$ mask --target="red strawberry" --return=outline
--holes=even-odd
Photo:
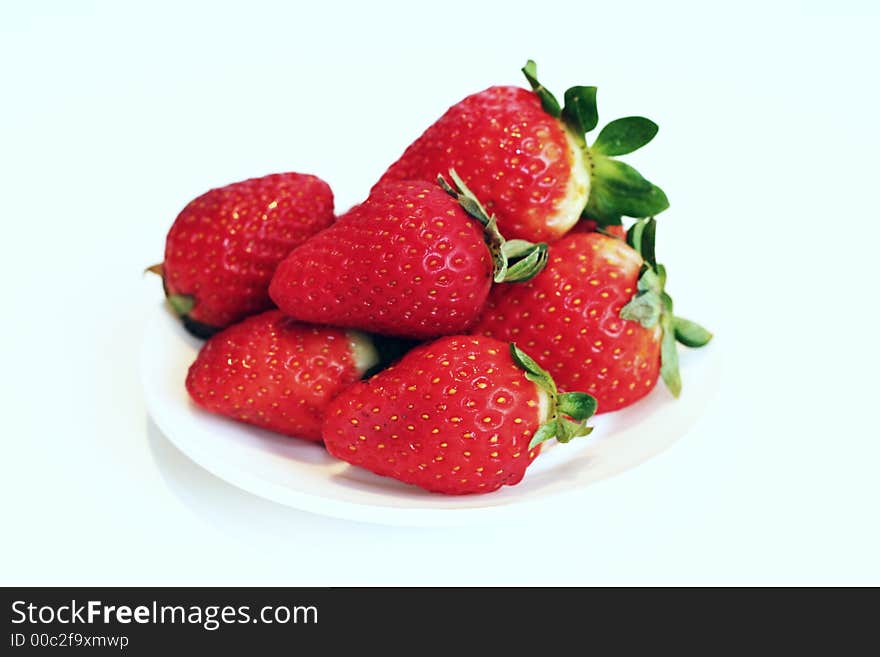
[[[656,263],[654,252],[655,220],[636,223],[627,236],[629,243],[597,233],[573,233],[551,246],[549,264],[541,274],[522,286],[497,291],[491,296],[485,313],[473,332],[505,340],[515,340],[529,350],[542,365],[547,368],[563,390],[580,389],[597,397],[600,412],[612,411],[631,404],[646,395],[655,386],[659,373],[675,397],[681,392],[676,339],[690,347],[704,346],[713,336],[699,325],[673,315],[672,300],[664,290],[666,276],[665,267]]]
[[[459,193],[444,183],[400,181],[377,187],[366,201],[349,211],[334,224],[297,248],[280,264],[270,286],[270,297],[287,315],[306,322],[358,328],[382,334],[421,339],[465,331],[475,322],[484,305],[493,280],[498,281],[527,280],[545,265],[546,244],[532,245],[516,239],[505,243],[488,214],[464,186]],[[507,260],[520,258],[510,267]]]
[[[584,212],[603,226],[621,223],[621,216],[645,217],[657,214],[669,206],[665,194],[630,167],[610,157],[634,151],[649,142],[657,132],[657,125],[643,117],[629,117],[610,122],[589,147],[585,135],[597,126],[596,87],[573,87],[565,92],[565,108],[538,82],[535,63],[531,61],[522,69],[534,92],[513,86],[493,87],[464,98],[428,128],[383,175],[379,184],[392,180],[431,179],[453,167],[498,218],[499,228],[506,237],[549,242],[559,238],[576,223]]]
[[[377,353],[369,339],[362,334],[335,329],[310,326],[286,318],[277,310],[270,310],[227,328],[207,340],[188,372],[186,387],[193,401],[209,411],[283,434],[316,441],[321,440],[321,427],[326,407],[339,392],[358,379],[378,361]]]
[[[609,236],[624,240],[626,239],[626,231],[623,225],[608,225],[603,227],[599,227],[598,223],[594,220],[586,218],[582,218],[569,233],[583,232],[582,233],[600,232]]]
[[[584,424],[595,409],[595,398],[581,393],[558,394],[550,376],[516,346],[485,337],[454,335],[417,347],[392,366],[368,380],[351,386],[330,405],[322,432],[328,452],[348,462],[425,489],[448,494],[484,493],[519,482],[544,441],[555,436],[561,443],[591,432]]]
[[[210,191],[190,202],[178,216],[167,236],[164,263],[150,269],[163,276],[167,299],[190,331],[199,337],[205,337],[244,318],[273,307],[268,295],[269,282],[279,262],[296,246],[334,221],[332,192],[326,183],[314,176],[295,173],[283,173],[243,181]]]

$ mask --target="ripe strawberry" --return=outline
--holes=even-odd
[[[324,412],[330,401],[347,386],[357,380],[378,361],[377,353],[369,338],[360,333],[305,325],[284,317],[279,310],[270,310],[231,326],[211,337],[204,345],[188,372],[186,387],[194,402],[209,411],[290,436],[319,441]]]
[[[366,381],[355,384],[340,395],[328,409],[322,435],[329,453],[357,466],[433,491],[449,494],[485,493],[519,482],[545,440],[555,437],[562,443],[592,431],[584,423],[595,410],[595,398],[578,392],[559,395],[551,377],[515,345],[479,336],[452,336],[419,346],[395,364]]]
[[[650,142],[659,128],[643,117],[627,117],[610,122],[589,147],[585,137],[598,123],[595,87],[573,87],[566,91],[564,108],[537,80],[536,64],[531,61],[522,69],[534,92],[511,86],[495,86],[462,99],[429,127],[384,174],[379,182],[407,179],[432,179],[452,167],[496,215],[502,233],[509,238],[551,242],[565,234],[584,213],[601,225],[620,225],[622,216],[645,217],[657,214],[669,206],[665,194],[630,167],[610,157],[629,153]]]
[[[315,176],[293,173],[283,173],[247,180],[209,191],[189,203],[178,216],[167,236],[164,263],[149,269],[162,276],[168,301],[190,332],[199,337],[205,337],[244,318],[273,307],[268,295],[269,282],[279,262],[296,246],[334,221],[332,192],[327,184]]]
[[[664,290],[666,269],[656,262],[654,251],[655,219],[635,223],[628,233],[627,242],[597,233],[572,233],[550,247],[550,263],[541,274],[522,286],[493,292],[484,315],[472,332],[505,340],[515,340],[533,353],[538,361],[547,368],[563,390],[584,389],[597,398],[600,412],[612,411],[631,404],[646,395],[655,386],[659,373],[674,396],[678,396],[681,387],[675,339],[690,347],[704,346],[713,336],[699,325],[673,315],[672,300]]]
[[[505,242],[479,202],[451,171],[459,190],[452,189],[441,177],[441,184],[408,181],[394,182],[375,188],[368,199],[338,219],[336,223],[293,250],[278,268],[268,291],[274,303],[289,316],[312,323],[359,328],[381,334],[421,339],[465,331],[476,321],[486,301],[494,277],[495,282],[527,280],[546,264],[546,244],[531,245],[520,240]]]
[[[624,240],[626,239],[626,231],[623,225],[608,225],[603,227],[599,227],[598,222],[594,220],[586,218],[582,218],[572,229],[569,234],[579,232],[584,233],[599,232],[609,236]]]

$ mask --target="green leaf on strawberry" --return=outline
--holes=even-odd
[[[640,292],[636,294],[628,304],[621,309],[620,313],[620,317],[627,320],[636,321],[646,328],[651,328],[659,322],[662,311],[661,312],[662,305],[660,295],[652,289],[642,289],[641,281],[646,277],[644,275],[639,282],[639,286]]]
[[[598,113],[596,99],[596,86],[577,86],[569,88],[564,95],[565,106],[559,112],[557,99],[537,80],[537,68],[533,60],[529,60],[523,71],[531,86],[541,99],[544,110],[553,116],[561,118],[570,133],[581,147],[590,165],[590,194],[582,215],[596,222],[599,228],[621,224],[623,216],[644,218],[656,215],[669,207],[669,202],[663,190],[644,178],[633,168],[611,157],[630,153],[649,143],[658,132],[658,125],[646,118],[638,116],[626,117],[612,121],[603,128],[592,145],[587,143],[587,135],[598,126]]]
[[[588,86],[577,86],[567,89],[564,96],[565,104],[561,116],[563,120],[569,127],[574,135],[585,145],[585,135],[596,127],[599,118],[596,101],[596,87]]]
[[[688,347],[697,348],[704,346],[712,339],[713,334],[703,327],[696,323],[680,317],[675,317],[673,324],[676,340]]]
[[[695,322],[674,316],[674,306],[672,298],[665,290],[667,275],[665,267],[656,262],[655,248],[656,220],[652,217],[636,222],[627,233],[627,243],[639,253],[645,262],[640,273],[635,294],[619,313],[622,319],[636,321],[646,328],[654,327],[659,323],[662,332],[660,376],[674,397],[678,397],[682,389],[676,341],[690,347],[703,347],[713,338],[712,333]]]
[[[595,153],[592,158],[593,164],[593,177],[591,191],[584,214],[592,218],[596,218],[600,225],[619,224],[622,216],[645,217],[658,214],[669,207],[668,199],[661,189],[644,178],[632,167],[622,162]]]
[[[657,268],[655,251],[656,229],[656,221],[640,221],[633,224],[626,235],[626,240],[630,247],[636,250],[650,268]],[[659,282],[659,288],[662,289],[664,281]]]
[[[678,352],[673,324],[674,318],[669,314],[664,314],[661,320],[661,326],[663,333],[661,345],[661,359],[660,376],[674,397],[679,397],[682,385],[679,366]]]
[[[592,427],[587,426],[586,422],[597,410],[597,400],[591,395],[580,392],[575,392],[560,394],[551,375],[514,343],[510,343],[511,356],[515,364],[525,371],[526,378],[538,385],[547,396],[549,404],[548,419],[534,434],[529,444],[529,450],[554,437],[561,443],[566,443],[576,437],[588,435],[592,431]]]
[[[537,94],[541,101],[544,111],[555,117],[559,117],[561,112],[561,108],[558,101],[553,94],[546,89],[537,79],[537,64],[532,60],[528,60],[525,66],[521,69],[533,90]]]
[[[654,122],[644,117],[634,116],[614,120],[609,123],[601,130],[592,147],[592,151],[607,156],[616,156],[630,153],[640,148],[650,142],[658,132],[659,128]]]
[[[181,317],[189,314],[195,305],[193,297],[189,295],[171,294],[167,296],[167,301],[176,314]]]
[[[525,377],[534,382],[547,392],[554,395],[557,395],[556,385],[549,373],[545,370],[525,352],[518,348],[515,343],[510,343],[511,356],[515,364],[525,371]]]
[[[162,262],[146,268],[144,271],[157,275],[162,279],[167,304],[175,314],[179,317],[187,331],[194,336],[201,339],[209,338],[220,330],[218,328],[192,318],[191,314],[196,305],[196,299],[191,295],[169,293],[165,280],[165,269]]]
[[[591,395],[584,393],[576,392],[560,394],[558,400],[558,408],[559,412],[576,420],[584,420],[594,415],[597,409],[597,400]]]
[[[548,260],[548,247],[546,243],[532,243],[521,239],[506,241],[498,229],[495,214],[490,215],[482,204],[453,169],[449,169],[449,174],[452,181],[451,185],[442,175],[438,175],[438,183],[446,192],[455,198],[468,215],[475,219],[483,226],[485,241],[492,255],[494,265],[493,280],[497,283],[523,282],[531,279],[543,270]]]

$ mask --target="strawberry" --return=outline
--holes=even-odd
[[[555,437],[562,443],[592,431],[584,423],[595,410],[595,398],[578,392],[559,395],[551,377],[515,345],[480,336],[451,336],[415,348],[394,365],[366,381],[355,384],[340,395],[329,407],[322,433],[328,452],[354,465],[433,491],[448,494],[484,493],[518,483],[546,440]]]
[[[572,233],[551,246],[549,264],[542,273],[524,285],[494,292],[474,333],[518,342],[533,353],[538,361],[549,370],[561,388],[585,390],[596,397],[600,412],[612,411],[633,403],[651,391],[660,374],[675,397],[681,390],[676,340],[690,347],[704,346],[711,338],[712,334],[697,324],[673,315],[672,298],[665,292],[666,270],[656,262],[654,251],[655,219],[637,222],[628,232],[626,241],[596,233]]]
[[[285,317],[277,310],[269,310],[231,326],[209,338],[190,367],[186,380],[186,387],[193,401],[206,410],[283,434],[315,441],[320,441],[324,411],[333,397],[364,374],[378,359],[377,351],[367,337],[359,333],[302,324]]]
[[[268,290],[273,301],[288,315],[302,321],[362,329],[381,334],[420,339],[466,331],[477,319],[486,301],[492,282],[526,281],[546,264],[546,244],[533,245],[519,240],[503,241],[494,221],[452,170],[456,190],[440,178],[440,184],[414,181],[397,181],[375,188],[368,199],[338,219],[336,223],[299,246],[280,264]]]
[[[626,231],[623,225],[607,225],[603,227],[599,226],[597,221],[584,217],[573,227],[569,234],[579,232],[587,233],[594,232],[600,232],[611,237],[614,237],[622,240],[626,240]]]
[[[538,82],[535,62],[530,60],[522,70],[534,91],[512,86],[495,86],[469,96],[452,106],[406,150],[379,180],[431,179],[453,167],[498,218],[499,229],[506,237],[550,242],[562,236],[584,214],[604,225],[620,225],[622,216],[645,217],[657,214],[669,206],[665,194],[631,167],[611,157],[629,153],[648,143],[657,132],[657,125],[644,117],[628,117],[609,122],[590,146],[585,136],[597,126],[596,87],[575,86],[565,92],[564,107]]]
[[[334,221],[333,196],[328,184],[314,176],[295,173],[281,173],[247,180],[209,191],[189,203],[177,217],[167,236],[164,264],[149,268],[162,276],[169,305],[181,318],[188,330],[198,337],[205,337],[244,318],[273,307],[268,295],[269,282],[279,262],[296,246]]]

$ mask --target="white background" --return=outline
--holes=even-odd
[[[878,380],[878,91],[877,2],[794,3],[514,2],[499,3],[240,3],[5,3],[0,11],[0,203],[3,297],[0,385],[2,413],[0,584],[236,584],[279,585],[400,584],[880,584]],[[136,362],[145,318],[158,310],[159,284],[139,273],[162,256],[165,232],[184,203],[210,187],[283,169],[313,172],[331,182],[341,210],[361,199],[389,162],[453,101],[492,84],[521,83],[518,70],[528,56],[537,59],[544,84],[560,93],[568,84],[596,84],[602,120],[641,112],[662,126],[653,144],[627,159],[666,189],[673,207],[661,217],[659,245],[679,311],[714,328],[725,365],[723,388],[692,431],[670,450],[640,467],[550,506],[460,530],[387,528],[308,515],[241,493],[188,461],[150,424],[142,399]]]

